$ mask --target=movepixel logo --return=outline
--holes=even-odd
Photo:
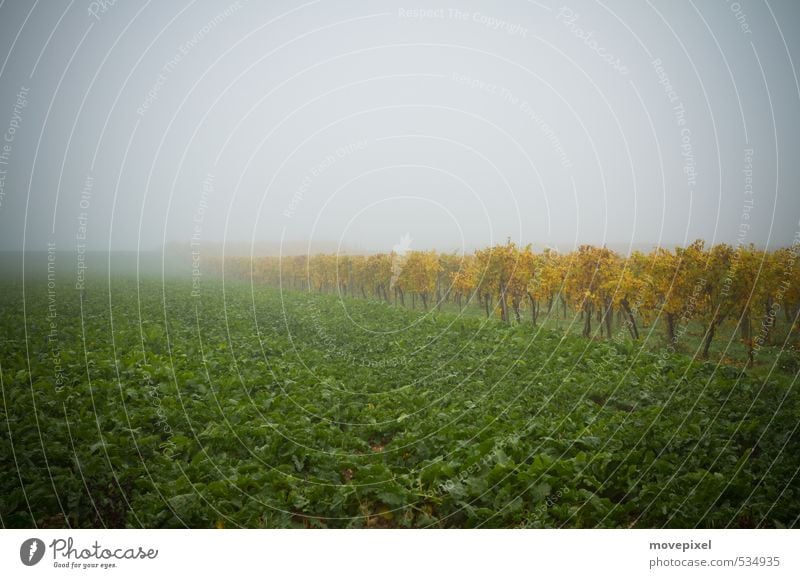
[[[23,542],[20,548],[20,558],[23,564],[27,566],[33,566],[40,562],[45,553],[45,545],[43,541],[37,538],[30,538]]]

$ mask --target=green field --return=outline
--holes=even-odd
[[[768,342],[761,346],[755,356],[755,363],[750,369],[750,373],[766,378],[770,375],[777,355],[794,355],[789,349],[797,351],[797,332],[789,333],[789,323],[780,318],[771,330]],[[708,360],[741,368],[747,363],[747,348],[743,342],[735,320],[726,320],[716,328],[716,337],[710,346]],[[658,352],[669,342],[663,318],[649,325],[639,317],[637,321],[641,335],[640,341],[633,341],[623,319],[617,313],[614,317],[612,335],[615,341],[621,341],[638,349],[643,348],[647,351]],[[580,311],[562,307],[562,303],[555,303],[550,310],[540,314],[533,332],[547,330],[563,335],[580,337],[583,329],[583,323]],[[703,338],[707,328],[701,320],[691,319],[684,322],[680,337],[673,345],[674,350],[702,361]],[[443,302],[436,312],[465,317],[486,318],[485,308],[474,303],[461,307],[451,302]],[[600,333],[601,324],[595,316],[593,326],[596,339],[604,339]],[[531,323],[529,315],[523,315],[520,323],[527,326]],[[419,314],[425,313],[419,303],[415,311]],[[495,310],[493,319],[497,317]]]
[[[449,311],[425,313],[358,299],[339,300],[335,295],[291,293],[235,282],[203,281],[201,298],[192,298],[190,282],[122,279],[88,285],[82,296],[68,284],[49,287],[41,280],[17,281],[0,286],[2,405],[0,409],[0,457],[5,475],[0,480],[0,522],[7,527],[604,527],[793,527],[800,517],[800,406],[795,386],[799,368],[797,351],[777,347],[761,352],[757,366],[746,373],[732,365],[700,361],[664,348],[653,333],[645,345],[574,337],[565,318],[538,330]]]

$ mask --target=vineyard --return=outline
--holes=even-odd
[[[203,281],[119,278],[88,282],[80,293],[71,282],[5,281],[0,293],[4,333],[0,342],[1,424],[0,522],[6,527],[421,527],[793,527],[800,516],[798,485],[800,404],[794,388],[800,365],[796,344],[798,284],[793,251],[691,247],[623,258],[603,248],[584,247],[566,256],[508,244],[463,257],[425,252],[365,256],[203,261]],[[717,340],[740,345],[741,359],[703,360],[716,333]]]
[[[216,259],[208,264],[213,272],[247,280],[256,284],[305,291],[336,293],[341,296],[368,298],[415,309],[451,310],[463,314],[476,309],[505,323],[546,324],[562,319],[556,329],[579,327],[583,337],[630,338],[639,342],[643,328],[662,320],[665,343],[675,348],[688,328],[700,335],[694,355],[708,360],[715,338],[725,326],[730,334],[721,357],[743,349],[742,362],[752,366],[756,352],[769,345],[796,344],[800,303],[800,266],[796,266],[798,245],[769,252],[750,246],[715,245],[706,251],[703,240],[672,251],[660,247],[648,255],[637,251],[625,258],[608,249],[585,245],[566,255],[548,249],[536,255],[530,247],[518,248],[511,240],[507,243],[463,255],[403,250],[366,256],[336,255]],[[779,339],[773,331],[782,325]]]

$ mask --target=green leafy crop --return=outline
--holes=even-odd
[[[643,347],[625,347],[454,314],[415,312],[365,300],[205,281],[201,298],[191,297],[191,283],[114,279],[111,284],[89,284],[82,295],[68,286],[58,287],[57,317],[50,317],[44,284],[27,283],[23,305],[21,285],[8,283],[0,291],[2,404],[0,408],[0,518],[6,527],[755,527],[792,527],[800,514],[797,364],[781,354],[767,378]]]

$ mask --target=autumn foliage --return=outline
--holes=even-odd
[[[662,323],[664,337],[670,345],[678,344],[690,321],[702,328],[701,353],[705,358],[721,323],[729,323],[746,348],[749,364],[760,347],[769,343],[775,323],[786,323],[788,335],[797,335],[800,300],[800,267],[796,266],[798,245],[767,252],[752,245],[733,246],[722,244],[707,248],[702,240],[675,249],[657,248],[649,253],[633,252],[625,257],[605,247],[584,245],[565,255],[549,248],[537,253],[530,246],[520,247],[511,241],[463,255],[425,251],[412,251],[365,255],[321,255],[283,257],[233,258],[214,264],[221,273],[291,290],[338,293],[343,296],[376,299],[400,306],[433,310],[449,304],[462,311],[469,306],[478,306],[485,315],[509,323],[529,323],[536,326],[543,315],[566,319],[570,310],[581,325],[583,336],[611,338],[620,334],[639,340],[642,328]]]

